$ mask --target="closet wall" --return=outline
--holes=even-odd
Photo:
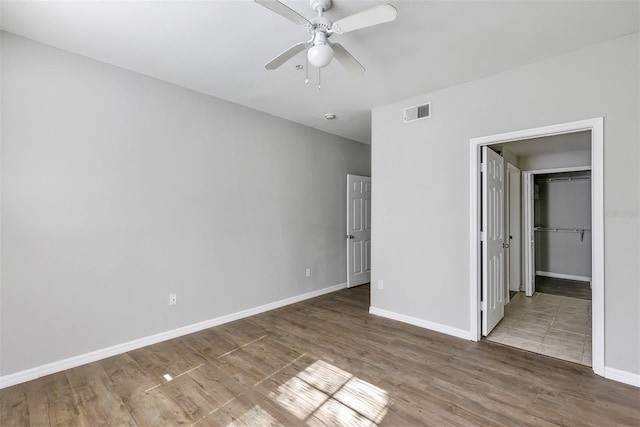
[[[591,186],[590,171],[584,172],[560,173],[536,176],[535,183],[536,188],[535,203],[536,273],[541,275],[587,281],[591,281]]]

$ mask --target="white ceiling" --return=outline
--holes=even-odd
[[[45,1],[3,0],[0,8],[2,29],[43,43],[269,113],[293,121],[369,144],[371,135],[370,112],[372,108],[471,80],[640,30],[639,1],[520,0],[486,1],[421,1],[389,0],[399,10],[396,21],[342,35],[334,35],[332,41],[342,43],[368,70],[362,78],[349,75],[335,61],[322,72],[322,89],[318,91],[316,69],[311,69],[311,84],[304,86],[304,71],[295,71],[295,64],[304,64],[304,53],[300,54],[276,71],[265,71],[263,64],[293,44],[308,38],[305,30],[249,0],[207,1]],[[336,0],[334,7],[326,14],[334,20],[382,3],[378,1]],[[306,0],[284,0],[285,4],[309,18],[314,16]],[[336,113],[338,118],[332,121],[324,120],[324,113]]]

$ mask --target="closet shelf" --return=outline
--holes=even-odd
[[[577,177],[570,177],[556,178],[552,178],[536,179],[535,182],[538,183],[543,183],[564,182],[571,182],[580,181],[591,180],[591,176],[579,176]]]

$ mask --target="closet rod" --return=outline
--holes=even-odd
[[[570,232],[574,233],[591,232],[591,229],[565,228],[543,227],[534,227],[534,231],[538,231],[559,232]]]
[[[583,242],[584,240],[584,236],[585,232],[591,233],[591,229],[581,229],[561,228],[539,227],[534,227],[534,231],[556,232],[571,233],[576,233],[580,234],[580,241]]]

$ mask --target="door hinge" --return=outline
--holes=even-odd
[[[480,304],[480,310],[482,311],[486,311],[487,308],[486,303],[485,301],[481,301]]]
[[[485,163],[480,163],[480,172],[483,173],[485,172]]]
[[[486,232],[482,231],[480,233],[480,240],[481,242],[485,241],[486,235],[485,237],[485,233]]]

